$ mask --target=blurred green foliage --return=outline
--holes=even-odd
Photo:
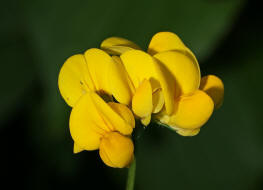
[[[180,189],[239,189],[263,189],[263,133],[261,116],[262,101],[260,100],[262,92],[262,79],[260,79],[263,57],[263,39],[259,34],[263,32],[260,25],[262,15],[252,0],[248,3],[244,0],[145,0],[89,1],[79,0],[71,1],[9,0],[0,9],[1,29],[1,56],[2,60],[0,74],[1,87],[0,102],[1,107],[0,118],[2,142],[6,144],[3,152],[7,153],[6,161],[12,165],[5,171],[18,172],[17,178],[23,177],[23,186],[29,189],[81,188],[90,189],[94,184],[97,188],[124,189],[126,170],[108,168],[101,163],[97,152],[84,152],[77,155],[72,155],[72,142],[68,128],[68,121],[70,110],[60,96],[57,85],[57,79],[59,70],[66,58],[74,54],[81,53],[92,47],[97,47],[104,38],[111,36],[118,36],[127,38],[146,48],[152,35],[160,31],[171,31],[177,33],[196,55],[200,63],[203,75],[212,73],[221,77],[225,84],[225,101],[223,107],[217,111],[196,137],[184,138],[166,129],[155,126],[149,126],[138,143],[137,154],[137,167],[136,190]],[[14,174],[5,174],[9,178]]]

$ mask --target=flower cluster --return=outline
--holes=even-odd
[[[84,150],[95,150],[99,149],[100,156],[106,165],[113,167],[123,168],[129,165],[133,159],[134,146],[131,137],[135,124],[135,119],[140,120],[143,125],[147,126],[152,120],[168,126],[182,136],[193,136],[199,133],[201,127],[205,124],[212,114],[214,108],[218,108],[222,104],[224,92],[224,87],[222,82],[218,77],[211,75],[201,77],[199,65],[195,55],[184,44],[176,34],[169,32],[159,32],[152,37],[147,52],[142,51],[140,47],[134,43],[126,39],[117,37],[110,37],[103,41],[100,49],[93,48],[88,50],[83,54],[74,55],[66,60],[59,74],[58,84],[62,96],[68,105],[72,107],[72,111],[70,117],[70,132],[74,142],[74,153]]]

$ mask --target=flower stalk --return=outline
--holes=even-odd
[[[136,173],[136,159],[134,155],[134,159],[130,166],[128,170],[127,182],[126,186],[126,190],[134,190],[135,177]]]

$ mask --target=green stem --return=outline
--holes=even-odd
[[[136,160],[134,156],[134,159],[130,166],[128,170],[128,174],[127,181],[126,190],[134,190],[135,175],[136,171]]]

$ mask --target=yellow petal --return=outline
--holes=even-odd
[[[100,91],[105,92],[109,94],[111,94],[110,90],[109,81],[109,69],[115,66],[115,63],[109,55],[100,49],[93,48],[88,50],[84,53],[88,69],[93,82],[96,88],[96,91]]]
[[[200,128],[194,129],[190,130],[192,129],[183,129],[181,128],[176,131],[179,135],[184,136],[193,136],[197,135],[200,131]]]
[[[156,54],[156,53],[173,50],[184,50],[186,47],[179,37],[175,34],[171,32],[159,32],[153,36],[150,42],[148,49],[148,53],[152,55]]]
[[[176,89],[175,91],[176,97],[177,97],[183,94],[188,94],[193,92],[199,88],[200,80],[200,74],[198,69],[196,65],[193,61],[193,60],[186,56],[186,55],[179,52],[173,51],[168,51],[166,52],[159,53],[154,56],[154,57],[160,61],[173,76],[176,82],[175,85],[174,83]]]
[[[69,106],[74,106],[78,99],[89,90],[94,90],[94,86],[91,80],[85,60],[84,56],[80,54],[68,58],[62,67],[59,74],[58,83],[59,89],[62,96]]]
[[[173,122],[171,118],[172,118],[171,116],[167,115],[166,111],[164,110],[161,111],[161,112],[156,115],[155,114],[155,119],[158,120],[159,120],[159,122],[163,124],[168,125],[167,127],[174,130],[177,133],[182,136],[193,136],[197,135],[200,131],[200,128],[191,129],[187,129],[176,126]]]
[[[108,104],[115,112],[121,116],[124,121],[126,121],[133,129],[135,126],[135,120],[133,114],[130,109],[126,106],[125,105],[113,102],[109,102]]]
[[[194,129],[199,128],[206,123],[212,114],[214,108],[214,104],[211,98],[204,92],[200,90],[196,90],[193,94],[180,96],[176,99],[175,104],[174,112],[170,119],[168,123],[169,126],[174,127],[188,129]]]
[[[121,46],[130,47],[134,49],[140,49],[140,47],[133,42],[124,38],[118,37],[110,37],[106,39],[101,43],[101,48],[105,48],[113,46]]]
[[[151,114],[149,115],[148,116],[141,119],[141,123],[145,126],[148,126],[151,121]]]
[[[118,102],[122,103],[127,105],[130,104],[133,94],[135,90],[133,85],[129,78],[129,77],[119,57],[115,56],[112,57],[115,62],[115,64],[111,67],[109,69],[109,76],[110,90],[113,95]]]
[[[125,135],[129,135],[133,132],[134,124],[132,118],[133,117],[129,109],[125,107],[127,106],[121,105],[117,106],[110,103],[108,104],[103,101],[97,94],[93,93],[91,97],[92,97],[92,101],[94,102],[94,105],[103,119],[104,123],[109,127],[111,131],[117,131]]]
[[[166,66],[156,59],[155,59],[148,54],[142,51],[136,50],[132,50],[121,55],[121,58],[131,80],[137,89],[139,85],[144,79],[148,79],[150,81],[152,88],[152,90],[156,90],[156,89],[161,87],[164,95],[165,104],[166,110],[167,108],[167,113],[171,113],[173,109],[175,92],[175,81],[173,76],[170,72],[166,67],[164,67]]]
[[[131,134],[134,127],[134,121],[133,116],[131,112],[126,106],[122,105],[115,105],[118,103],[110,103],[108,104],[101,99],[97,94],[93,92],[89,92],[82,96],[72,110],[70,118],[70,129],[71,135],[75,143],[79,146],[86,150],[94,150],[98,148],[100,142],[100,138],[106,133],[113,131],[118,131],[123,134],[127,135]]]
[[[120,56],[124,66],[130,78],[133,83],[135,88],[139,88],[138,87],[143,80],[145,79],[158,81],[158,79],[156,77],[155,65],[154,61],[150,55],[142,51],[138,50],[132,50],[127,52],[126,52]]]
[[[127,51],[133,50],[133,48],[124,46],[112,46],[110,47],[101,47],[101,49],[102,49],[111,55],[120,55],[126,52]]]
[[[209,75],[202,77],[200,85],[200,89],[204,91],[213,99],[215,106],[216,110],[217,109],[222,105],[224,97],[224,85],[221,79],[214,75]]]
[[[148,49],[148,53],[152,55],[154,55],[157,53],[175,50],[185,54],[192,59],[195,63],[199,73],[200,75],[200,70],[198,62],[195,56],[190,49],[186,47],[179,37],[175,34],[171,32],[159,32],[153,36],[150,42]]]
[[[140,47],[131,41],[128,40],[124,38],[116,37],[112,37],[105,39],[101,44],[101,49],[102,49],[108,53],[112,55],[120,55],[125,52],[131,50],[136,49],[140,49]]]
[[[175,79],[171,73],[166,67],[165,65],[156,59],[154,59],[155,67],[158,80],[162,89],[165,105],[165,109],[167,114],[169,115],[173,112],[175,95],[175,83],[176,85]]]
[[[99,150],[99,153],[101,158],[105,164],[111,167],[119,168],[123,168],[128,166],[131,162],[133,160],[134,146],[132,140],[128,137],[124,136],[117,132],[112,132],[108,133],[102,138]]]
[[[95,150],[99,148],[100,140],[100,139],[105,132],[110,131],[110,129],[105,124],[103,121],[101,116],[95,106],[91,96],[92,92],[89,92],[82,96],[80,99],[73,108],[70,117],[70,132],[73,139],[76,144],[86,150]]]
[[[161,89],[156,90],[155,93],[154,91],[152,95],[153,107],[153,113],[157,113],[160,112],[163,107],[164,103],[164,97],[163,93]]]
[[[75,143],[74,144],[73,152],[76,154],[83,151],[84,150],[86,150]]]
[[[153,108],[152,99],[152,89],[149,80],[144,79],[143,81],[138,88],[137,88],[132,100],[132,110],[134,111],[135,115],[141,118],[143,118],[149,116],[152,112]]]

